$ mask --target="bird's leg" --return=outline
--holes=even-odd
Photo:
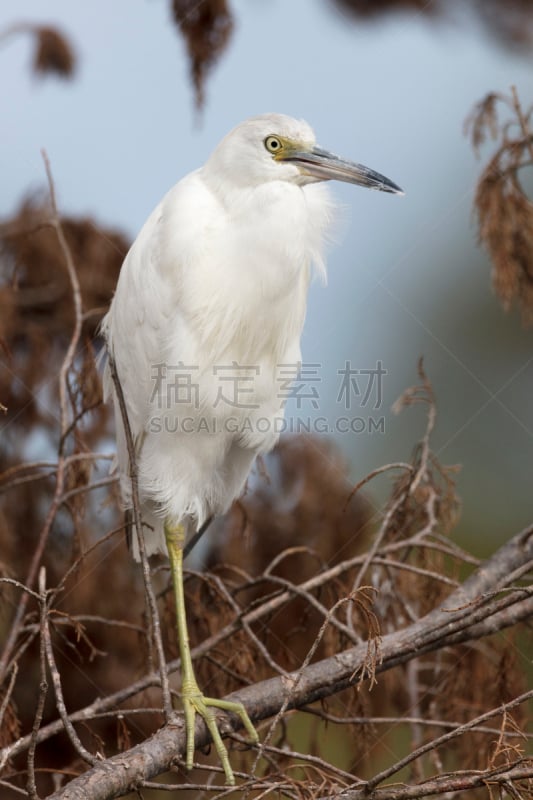
[[[200,690],[195,677],[190,650],[185,608],[183,581],[183,550],[185,538],[185,531],[183,525],[172,525],[165,523],[165,535],[170,564],[175,597],[178,635],[181,663],[182,687],[182,701],[184,710],[186,731],[186,768],[191,769],[193,765],[195,718],[196,712],[203,718],[212,738],[224,771],[227,785],[235,785],[235,779],[230,765],[229,758],[216,723],[214,707],[237,714],[240,718],[252,742],[258,742],[258,735],[243,705],[238,703],[205,697]]]

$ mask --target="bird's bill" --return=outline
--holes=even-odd
[[[360,164],[344,159],[318,147],[311,148],[313,149],[289,152],[285,157],[281,153],[278,159],[292,163],[299,167],[302,173],[318,180],[337,180],[359,185],[369,188],[396,194],[403,194],[403,190],[388,178],[377,172]]]

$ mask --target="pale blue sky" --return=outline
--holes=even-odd
[[[35,78],[29,74],[30,46],[21,38],[0,47],[0,174],[0,214],[9,214],[24,194],[45,184],[40,148],[45,147],[50,157],[61,207],[67,213],[91,215],[134,236],[163,193],[186,172],[202,163],[216,142],[240,119],[265,111],[279,111],[308,119],[322,145],[384,173],[406,189],[404,199],[343,185],[333,187],[344,211],[336,242],[330,249],[328,288],[313,285],[304,338],[304,360],[321,364],[320,414],[333,422],[339,416],[337,372],[347,360],[360,369],[372,368],[379,358],[387,371],[384,381],[385,434],[338,436],[357,478],[383,462],[406,459],[424,423],[419,409],[394,418],[389,409],[398,393],[416,380],[416,361],[423,354],[440,403],[435,445],[445,463],[463,463],[459,486],[464,502],[463,529],[477,535],[509,534],[528,519],[533,441],[531,335],[521,331],[518,315],[504,315],[490,289],[489,266],[477,247],[471,206],[479,166],[463,133],[463,123],[473,104],[490,90],[506,91],[515,83],[525,102],[531,102],[531,58],[502,49],[461,12],[459,0],[448,4],[454,18],[438,25],[417,14],[395,15],[369,25],[343,18],[324,0],[235,0],[235,36],[207,84],[205,109],[199,121],[193,103],[184,45],[176,34],[164,0],[94,0],[90,3],[59,0],[44,5],[40,0],[5,0],[0,9],[0,29],[19,19],[59,24],[72,39],[81,61],[75,82]]]

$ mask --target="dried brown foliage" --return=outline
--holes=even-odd
[[[73,48],[66,36],[55,27],[40,26],[35,28],[35,50],[33,60],[33,68],[35,72],[43,74],[53,73],[64,78],[71,78],[75,70],[76,60]]]
[[[10,25],[5,29],[0,31],[0,43],[15,36],[29,35],[33,43],[32,66],[34,73],[43,76],[52,75],[66,79],[71,79],[75,73],[77,62],[75,50],[67,35],[55,26],[43,25],[21,22]]]
[[[376,2],[368,2],[368,0],[332,0],[341,10],[362,18],[372,18],[379,17],[386,13],[393,11],[416,11],[434,15],[439,11],[439,2],[428,3],[424,0],[379,0]]]
[[[226,48],[230,40],[233,28],[233,17],[227,0],[176,0],[172,0],[172,14],[175,22],[186,41],[191,67],[191,76],[195,90],[197,107],[202,108],[205,97],[205,82],[209,72]]]
[[[23,203],[14,215],[0,224],[0,398],[6,408],[7,435],[11,439],[18,435],[17,430],[37,424],[54,428],[55,422],[49,399],[46,405],[39,403],[39,391],[58,367],[61,356],[74,324],[74,312],[70,297],[71,290],[64,257],[55,232],[49,223],[50,208],[48,203],[34,198]],[[90,218],[77,219],[66,216],[62,221],[64,233],[77,268],[84,311],[81,332],[83,344],[71,384],[71,392],[78,394],[78,411],[94,406],[100,398],[100,387],[94,366],[94,353],[91,341],[111,298],[128,244],[123,234],[103,228]],[[49,389],[58,389],[52,384]]]
[[[479,228],[479,238],[490,256],[493,267],[492,275],[493,285],[506,310],[517,304],[521,311],[524,322],[530,325],[533,321],[533,205],[524,188],[524,179],[533,164],[533,133],[532,120],[533,106],[524,110],[514,89],[511,95],[491,93],[478,103],[467,121],[467,129],[470,133],[474,149],[478,151],[488,137],[498,140],[498,147],[484,169],[478,183],[474,202]],[[505,110],[509,116],[503,123],[499,122],[498,113]]]
[[[529,48],[533,42],[533,0],[469,0],[468,6],[473,18],[478,17],[485,28],[504,46]],[[422,0],[352,0],[331,0],[341,11],[349,13],[359,19],[376,19],[387,13],[394,12],[404,12],[420,14],[437,21],[446,20],[453,20],[456,9],[446,0],[434,0],[430,2]],[[459,21],[464,25],[465,17],[463,12]]]

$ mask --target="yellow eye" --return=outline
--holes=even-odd
[[[275,154],[281,150],[283,146],[281,141],[277,136],[270,135],[264,140],[264,144],[267,150],[271,153]]]

